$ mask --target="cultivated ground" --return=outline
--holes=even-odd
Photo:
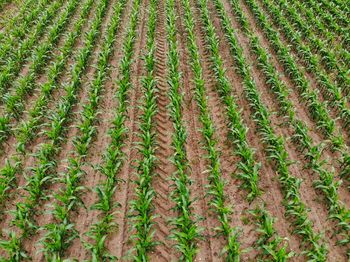
[[[350,3],[340,0],[96,0],[40,0],[2,1],[0,5],[0,147],[0,261],[62,261],[66,259],[81,261],[135,260],[140,261],[309,261],[348,261],[350,253],[350,81]]]

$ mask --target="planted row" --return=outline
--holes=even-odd
[[[57,89],[59,80],[65,68],[66,63],[73,52],[76,41],[81,34],[83,25],[85,24],[93,4],[93,0],[89,0],[83,5],[81,15],[75,23],[73,30],[67,34],[62,47],[60,48],[60,52],[52,62],[47,71],[47,81],[39,84],[39,95],[32,108],[28,110],[28,118],[19,123],[14,133],[17,141],[16,150],[20,153],[24,154],[27,146],[36,135],[43,121],[43,119],[46,115],[47,107],[48,103],[52,100],[53,91]]]
[[[340,26],[337,24],[332,14],[329,14],[325,9],[321,8],[318,1],[312,0],[306,0],[305,2],[315,14],[322,22],[324,26],[324,27],[329,28],[329,30],[336,33],[338,38],[342,44],[343,48],[349,51],[350,51],[350,34],[349,30],[346,30],[346,27]]]
[[[262,12],[257,4],[255,0],[247,0],[246,2],[250,8],[258,24],[261,28],[277,55],[278,59],[282,64],[296,87],[302,100],[306,102],[310,114],[316,123],[317,128],[321,130],[326,138],[330,140],[334,150],[340,150],[342,154],[342,158],[340,160],[342,168],[342,173],[347,176],[350,165],[349,155],[344,147],[344,142],[342,136],[336,134],[335,122],[331,117],[324,103],[321,103],[318,99],[318,93],[316,90],[312,90],[309,83],[306,79],[304,73],[298,68],[294,59],[291,54],[290,48],[282,43],[277,32],[273,29],[266,16]]]
[[[131,214],[132,228],[136,231],[131,237],[135,251],[134,258],[135,261],[149,261],[148,254],[157,243],[153,240],[154,230],[153,228],[155,215],[153,214],[154,208],[153,203],[153,199],[156,193],[152,186],[152,181],[155,175],[156,157],[156,136],[154,118],[157,112],[156,90],[157,86],[156,80],[154,76],[154,72],[156,60],[155,55],[155,43],[157,20],[158,13],[157,10],[158,0],[151,0],[148,13],[149,13],[147,28],[146,53],[144,57],[145,65],[144,64],[145,75],[142,77],[141,82],[143,89],[143,102],[140,108],[142,113],[139,119],[139,127],[141,140],[138,146],[138,150],[141,158],[137,165],[137,178],[135,181],[136,186],[135,191],[135,199],[131,201]]]
[[[302,38],[310,43],[309,48],[315,52],[313,53],[318,53],[320,58],[319,61],[323,63],[327,73],[331,76],[332,73],[336,75],[336,80],[337,82],[333,84],[343,90],[344,95],[349,94],[350,83],[350,79],[347,73],[347,69],[340,63],[335,52],[333,50],[329,49],[325,42],[319,38],[315,36],[307,24],[305,20],[302,19],[300,14],[294,6],[289,4],[286,0],[284,0],[277,3],[280,7],[280,10],[286,10],[288,15],[286,17],[290,20],[293,27],[297,32],[301,32]]]
[[[10,87],[13,80],[18,74],[27,57],[31,54],[32,49],[39,39],[44,33],[47,25],[51,22],[53,17],[57,14],[59,9],[63,3],[62,1],[55,1],[49,5],[49,7],[37,19],[36,25],[32,30],[27,38],[20,42],[18,47],[12,56],[7,57],[6,64],[2,69],[0,73],[0,93],[3,101],[4,97],[3,96],[9,87]]]
[[[323,41],[328,48],[333,50],[336,56],[343,64],[344,68],[349,68],[350,62],[350,52],[344,48],[341,43],[337,43],[336,37],[334,33],[321,23],[317,16],[311,11],[304,2],[295,1],[291,4],[296,8],[297,12],[303,16],[305,21],[305,25],[308,25],[309,29],[317,36],[319,40],[324,39]]]
[[[313,223],[308,217],[308,212],[306,207],[301,198],[299,190],[301,181],[289,173],[289,167],[292,163],[288,158],[288,154],[285,148],[285,142],[283,138],[276,135],[270,121],[270,113],[262,102],[254,80],[250,73],[250,69],[243,54],[242,48],[239,45],[232,27],[232,23],[226,13],[222,3],[218,0],[214,0],[214,2],[224,29],[226,38],[230,46],[230,50],[235,63],[235,68],[238,74],[242,77],[244,88],[244,92],[247,99],[253,112],[252,116],[256,122],[258,130],[262,140],[266,147],[266,151],[268,158],[274,162],[276,171],[278,175],[284,197],[283,203],[286,209],[286,216],[291,219],[291,223],[294,228],[294,232],[302,237],[305,244],[305,253],[309,260],[324,261],[327,259],[327,250],[324,244],[320,240],[320,236],[313,231]],[[205,0],[201,0],[203,8],[207,8]]]
[[[98,57],[97,68],[91,84],[87,103],[84,104],[82,112],[80,114],[81,120],[77,127],[79,131],[79,135],[74,140],[74,151],[72,156],[68,160],[69,165],[66,171],[57,179],[60,183],[64,184],[64,188],[54,195],[56,201],[52,213],[55,221],[44,226],[44,228],[47,232],[41,241],[43,243],[45,256],[49,260],[61,260],[65,250],[69,247],[73,240],[78,236],[78,232],[75,230],[75,226],[71,221],[70,217],[71,213],[82,201],[80,197],[84,189],[79,183],[85,174],[83,168],[90,144],[91,144],[96,133],[96,123],[98,112],[99,103],[101,98],[101,93],[107,76],[109,59],[113,53],[114,47],[113,45],[116,39],[116,34],[120,24],[121,18],[125,5],[126,0],[114,6],[114,12],[108,25],[108,30]],[[87,4],[91,4],[88,0]]]
[[[330,13],[335,19],[335,20],[339,25],[340,26],[345,27],[349,26],[349,21],[347,17],[348,14],[344,13],[344,11],[343,9],[339,9],[332,1],[322,0],[320,0],[319,3],[324,12]]]
[[[204,139],[204,148],[207,154],[208,164],[207,170],[209,186],[208,187],[208,195],[212,197],[209,202],[215,212],[220,223],[220,226],[214,229],[224,236],[226,244],[222,252],[226,261],[239,261],[240,257],[240,244],[238,240],[238,230],[230,225],[231,223],[230,215],[232,214],[231,207],[226,203],[226,195],[224,190],[225,186],[225,182],[222,177],[222,173],[220,161],[220,152],[217,148],[217,141],[215,137],[215,129],[208,106],[208,100],[206,94],[205,82],[203,76],[203,70],[200,61],[199,49],[196,42],[194,27],[195,26],[189,0],[183,0],[182,3],[185,13],[185,22],[184,22],[187,35],[187,46],[190,56],[190,62],[193,75],[193,82],[195,86],[195,96],[200,112],[199,119],[202,124],[201,132]],[[208,45],[216,50],[217,45],[213,46],[211,41]]]
[[[298,55],[303,61],[306,66],[307,71],[314,74],[316,78],[318,85],[322,91],[325,100],[330,102],[329,106],[337,108],[339,117],[343,120],[343,124],[345,129],[350,125],[350,110],[347,105],[347,98],[342,95],[342,90],[340,87],[333,84],[330,78],[320,65],[320,62],[317,56],[312,53],[309,47],[302,42],[300,35],[295,32],[284,16],[282,16],[280,11],[273,3],[268,0],[263,0],[263,2],[269,12],[271,17],[275,24],[283,29],[284,34],[286,37],[294,47]],[[343,92],[348,95],[349,90],[349,86],[345,82]]]
[[[117,82],[117,86],[116,97],[118,104],[112,124],[112,126],[109,130],[111,141],[106,150],[103,156],[103,163],[98,167],[98,171],[106,178],[102,183],[95,188],[98,196],[98,201],[90,208],[100,211],[98,221],[92,225],[87,233],[89,240],[85,245],[91,254],[93,261],[104,260],[116,258],[109,253],[105,244],[107,237],[116,226],[114,222],[115,209],[119,204],[113,199],[119,180],[118,176],[121,168],[124,163],[124,154],[122,150],[127,133],[127,129],[125,125],[125,121],[127,116],[128,102],[128,96],[129,90],[132,86],[131,77],[131,68],[134,49],[135,40],[137,33],[137,27],[139,19],[141,0],[135,0],[133,3],[128,27],[126,32],[126,36],[122,44],[123,56],[119,64],[119,76]]]
[[[40,36],[44,33],[46,25],[58,10],[62,3],[58,2],[53,2],[47,10],[45,10],[44,14],[41,16],[39,18],[35,28],[31,33],[29,37],[21,42],[15,53],[13,57],[10,56],[6,64],[2,69],[0,73],[0,87],[1,101],[4,101],[4,94],[7,90],[14,78],[19,72],[26,58],[29,54],[32,48],[37,41]],[[2,143],[7,137],[10,131],[10,119],[5,116],[0,116],[0,143]]]
[[[34,0],[30,0],[24,3],[19,12],[19,14],[9,21],[7,21],[6,26],[5,32],[1,34],[0,44],[0,65],[1,67],[5,65],[9,55],[13,56],[17,46],[18,42],[22,40],[30,30],[34,23],[34,21],[41,13],[45,11],[45,7],[50,2],[47,0],[41,0],[35,7],[33,1]]]
[[[335,181],[335,175],[333,171],[329,171],[325,168],[326,160],[321,159],[323,149],[322,144],[313,146],[313,140],[308,131],[307,127],[302,121],[297,118],[294,108],[288,97],[288,89],[279,77],[275,67],[271,64],[268,53],[266,51],[261,45],[258,39],[249,27],[249,23],[242,10],[237,0],[231,0],[232,8],[245,31],[250,41],[251,48],[257,57],[260,69],[262,70],[265,77],[265,82],[272,90],[276,97],[281,108],[281,115],[288,117],[288,125],[293,128],[294,134],[292,137],[292,141],[297,145],[299,151],[303,153],[304,157],[307,162],[305,168],[310,170],[319,177],[319,180],[315,180],[314,183],[315,188],[322,190],[327,202],[329,214],[329,219],[335,220],[338,224],[339,233],[342,233],[344,239],[340,242],[345,244],[349,239],[347,232],[350,228],[350,222],[348,218],[350,214],[342,202],[340,203],[338,189],[339,183]]]
[[[59,18],[49,31],[47,39],[35,48],[33,52],[27,74],[22,76],[13,84],[14,94],[9,91],[4,94],[2,98],[5,104],[5,109],[4,107],[5,114],[1,118],[2,121],[10,125],[11,119],[18,119],[25,109],[26,97],[31,94],[35,86],[35,81],[39,73],[43,68],[45,66],[51,51],[56,45],[67,24],[77,7],[78,0],[70,0],[68,4]],[[1,143],[5,140],[9,134],[11,129],[10,127],[6,127],[2,131],[0,138]]]
[[[23,154],[26,154],[26,146],[35,136],[42,119],[46,114],[46,106],[51,97],[51,93],[54,88],[57,88],[59,76],[63,71],[65,63],[72,52],[74,44],[78,36],[80,35],[82,27],[87,20],[87,16],[93,4],[93,0],[88,0],[84,5],[79,19],[76,23],[75,30],[69,33],[62,48],[60,55],[58,56],[56,60],[48,70],[48,77],[47,81],[41,85],[41,94],[33,107],[29,112],[29,116],[28,120],[22,122],[17,128],[15,135],[18,142],[17,145],[17,151]],[[8,157],[6,163],[0,170],[0,186],[1,184],[0,193],[0,202],[3,203],[8,196],[8,191],[12,188],[16,186],[15,179],[15,174],[20,173],[21,161],[19,157],[15,154]]]
[[[65,124],[68,122],[73,106],[77,101],[77,92],[81,83],[81,77],[86,68],[88,60],[94,47],[103,20],[104,14],[107,8],[108,0],[105,0],[100,3],[96,11],[96,15],[93,21],[90,29],[86,36],[83,48],[79,50],[74,64],[72,70],[72,78],[70,83],[65,86],[66,95],[62,97],[58,104],[56,111],[49,113],[50,124],[48,130],[43,132],[48,141],[42,144],[34,156],[36,160],[36,166],[32,167],[30,171],[31,175],[27,175],[27,183],[23,189],[29,193],[24,197],[22,202],[16,203],[16,209],[12,211],[14,218],[12,222],[20,231],[19,235],[10,231],[10,239],[1,241],[0,244],[7,252],[9,257],[14,259],[19,257],[19,260],[27,256],[22,246],[23,240],[36,232],[38,228],[33,220],[33,216],[36,209],[36,205],[41,198],[45,197],[44,190],[45,185],[54,178],[56,164],[55,157],[58,153],[61,147],[66,129]]]
[[[225,103],[228,116],[229,116],[231,133],[234,143],[237,147],[234,152],[241,158],[241,162],[238,163],[238,168],[244,173],[238,176],[244,181],[243,187],[249,192],[248,197],[248,201],[252,201],[261,194],[258,184],[258,180],[260,164],[255,163],[254,156],[254,152],[248,145],[246,137],[247,130],[242,121],[238,107],[232,94],[232,87],[226,75],[220,55],[218,38],[215,32],[216,30],[209,18],[209,13],[203,13],[203,18],[206,25],[205,30],[207,37],[208,47],[212,56],[211,59],[213,63],[213,69],[215,73],[219,89],[219,93]],[[272,258],[286,260],[294,254],[287,251],[289,245],[279,236],[273,227],[274,220],[270,216],[263,205],[254,210],[256,219],[258,216],[257,212],[264,214],[264,217],[256,220],[259,227],[259,233],[260,237],[256,244],[259,249],[262,250],[262,257],[267,258]],[[217,5],[216,8],[222,8],[222,5]],[[205,6],[203,2],[201,6]],[[209,12],[205,9],[204,12]]]
[[[181,259],[188,261],[192,261],[195,257],[198,251],[197,242],[200,235],[199,229],[195,220],[192,208],[193,199],[191,199],[190,185],[191,181],[189,177],[190,172],[186,149],[187,133],[183,121],[182,105],[183,101],[183,95],[180,88],[181,84],[181,77],[179,56],[177,44],[177,33],[175,7],[175,0],[166,0],[166,27],[168,47],[167,61],[168,69],[167,80],[168,78],[170,104],[169,105],[170,115],[174,128],[174,132],[172,136],[172,145],[174,152],[172,161],[177,170],[171,176],[173,190],[171,193],[171,198],[175,205],[174,209],[177,213],[177,217],[172,218],[170,223],[173,227],[171,237],[176,242],[175,247],[181,254]]]

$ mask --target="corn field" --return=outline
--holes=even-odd
[[[350,2],[345,0],[47,0],[0,0],[0,261],[233,261],[350,261]]]

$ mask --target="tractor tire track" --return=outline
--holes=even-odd
[[[167,106],[170,102],[168,95],[169,90],[165,78],[167,74],[167,59],[166,55],[168,51],[165,28],[165,5],[164,1],[159,1],[158,16],[158,24],[156,36],[156,49],[155,53],[156,59],[155,72],[155,76],[157,80],[157,103],[158,111],[155,116],[157,135],[156,139],[157,143],[156,158],[157,156],[156,175],[152,182],[156,195],[153,201],[155,210],[154,212],[157,217],[155,219],[155,241],[163,242],[156,246],[154,250],[150,255],[150,262],[155,260],[164,262],[179,259],[173,247],[175,241],[169,240],[170,230],[168,223],[168,219],[175,216],[175,212],[171,210],[174,206],[169,197],[171,192],[170,174],[174,173],[176,169],[170,161],[170,159],[174,152],[171,145],[172,135],[174,131],[172,123],[168,114]]]

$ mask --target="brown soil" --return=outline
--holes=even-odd
[[[259,187],[264,191],[260,198],[250,203],[246,200],[246,191],[240,187],[242,183],[237,176],[237,165],[241,159],[235,154],[235,146],[230,138],[226,108],[217,89],[217,84],[206,42],[204,30],[196,0],[189,0],[195,23],[194,33],[200,56],[208,102],[208,109],[215,128],[216,149],[220,154],[221,175],[225,182],[225,204],[231,208],[230,226],[238,229],[242,261],[257,261],[262,252],[255,245],[259,235],[257,226],[251,219],[249,211],[264,202],[267,210],[276,220],[274,226],[278,235],[288,239],[289,248],[297,254],[291,261],[304,261],[302,240],[293,231],[293,227],[285,214],[282,191],[274,163],[267,159],[266,150],[253,117],[250,105],[245,95],[242,79],[235,70],[234,61],[212,1],[208,1],[208,9],[219,39],[221,57],[244,123],[248,128],[247,138],[249,146],[255,149],[255,160],[261,163]],[[227,242],[224,236],[216,234],[215,228],[220,225],[215,211],[210,206],[208,167],[199,109],[195,96],[195,89],[188,48],[183,6],[181,0],[175,0],[177,43],[180,61],[183,122],[187,133],[187,142],[185,148],[189,164],[189,176],[192,182],[189,186],[191,196],[193,217],[201,231],[202,236],[196,243],[198,250],[195,261],[223,261],[222,251]],[[173,227],[168,221],[178,215],[173,209],[175,205],[171,198],[173,182],[170,178],[177,171],[171,159],[175,153],[172,144],[174,129],[169,106],[168,63],[167,20],[165,10],[166,0],[159,0],[156,30],[155,61],[154,77],[157,81],[156,99],[157,111],[153,121],[156,138],[156,162],[154,175],[151,183],[155,193],[153,200],[154,230],[153,240],[159,243],[148,254],[150,261],[177,261],[182,256],[175,246],[175,240],[171,238]],[[120,180],[112,200],[121,205],[115,208],[114,219],[117,228],[109,233],[105,243],[108,252],[123,261],[133,260],[135,243],[132,237],[136,230],[132,228],[131,203],[135,198],[136,165],[142,156],[136,147],[140,141],[139,132],[140,106],[143,101],[141,80],[145,73],[143,56],[146,50],[149,0],[142,0],[140,9],[131,67],[131,86],[127,96],[128,101],[125,125],[128,130],[123,147],[124,156],[122,168],[116,175]],[[80,261],[91,259],[91,254],[84,244],[91,241],[86,234],[100,218],[101,213],[90,208],[99,199],[94,189],[106,179],[94,168],[103,162],[103,154],[110,143],[109,131],[118,102],[114,95],[117,87],[116,81],[120,75],[119,68],[123,53],[122,46],[130,20],[133,1],[129,0],[124,10],[114,46],[114,51],[109,61],[109,69],[99,104],[99,118],[96,123],[97,133],[91,143],[83,168],[86,174],[79,184],[86,188],[82,197],[84,205],[70,213],[70,218],[79,235],[62,254],[64,258]],[[285,138],[285,147],[291,161],[296,161],[289,168],[290,174],[302,180],[300,191],[301,199],[309,210],[308,217],[313,223],[314,232],[322,234],[322,238],[328,247],[328,261],[346,261],[347,246],[337,246],[338,236],[334,236],[335,223],[329,219],[328,206],[323,193],[314,189],[313,183],[320,178],[308,169],[303,168],[306,163],[304,153],[299,152],[290,139],[294,132],[286,123],[284,116],[278,114],[279,106],[277,99],[266,83],[263,72],[258,67],[257,60],[250,47],[248,39],[234,15],[229,0],[221,0],[230,18],[237,37],[264,105],[271,113],[271,124],[276,134]],[[23,202],[28,193],[24,190],[27,180],[24,174],[31,175],[29,168],[37,166],[37,159],[33,155],[48,139],[42,132],[48,128],[50,111],[55,109],[60,99],[65,93],[63,86],[71,80],[71,70],[75,55],[83,45],[84,36],[90,27],[98,2],[96,1],[69,58],[48,106],[48,112],[36,137],[27,147],[24,155],[18,156],[24,169],[16,174],[17,187],[7,190],[8,197],[0,207],[0,239],[6,239],[4,232],[8,230],[19,233],[20,229],[10,223],[14,217],[8,211],[14,209],[16,203]],[[80,133],[77,127],[81,120],[80,113],[87,102],[90,85],[96,71],[97,59],[117,0],[110,0],[96,44],[82,79],[82,84],[77,95],[78,101],[73,108],[59,153],[55,158],[57,165],[55,176],[67,170],[68,160],[74,153],[74,140]],[[288,98],[292,102],[297,118],[304,122],[315,145],[328,142],[317,128],[309,113],[305,102],[299,96],[295,87],[245,2],[241,0],[240,4],[254,33],[259,39],[262,46],[270,55],[270,60],[290,92]],[[54,195],[66,186],[54,180],[49,185],[45,185],[45,194],[49,197],[38,202],[33,219],[39,227],[56,221],[50,212],[57,201]],[[45,228],[22,240],[22,247],[34,261],[45,261],[44,253],[39,251],[41,247],[40,239],[48,232]],[[19,120],[12,119],[13,131],[20,122],[29,119],[28,111],[32,108],[39,95],[38,86],[47,80],[47,69],[36,75],[36,90],[27,96],[25,103],[26,110]],[[48,64],[56,59],[67,33],[72,30],[84,2],[79,4],[62,34],[61,38],[48,57]],[[326,148],[322,153],[322,159],[328,159],[327,170],[335,169],[335,181],[340,181],[339,153]],[[6,160],[16,154],[16,138],[12,134],[3,145],[0,157],[0,167],[4,165]],[[0,11],[0,30],[5,29],[7,14],[16,15],[23,1],[19,1],[3,5],[7,12]],[[338,194],[345,207],[350,208],[350,194],[347,182],[339,187]],[[317,89],[315,77],[311,74],[304,73],[312,88]],[[346,142],[350,144],[348,134],[337,119],[337,129],[344,135]],[[20,76],[26,76],[31,61],[24,61]],[[47,30],[37,41],[41,44],[47,37]],[[10,255],[0,247],[0,258]],[[297,66],[304,70],[304,64],[297,59]],[[54,23],[62,11],[62,7],[50,24]],[[338,114],[335,110],[331,110],[332,118]],[[287,44],[286,39],[281,35],[282,43]],[[320,102],[327,99],[319,95]],[[0,114],[4,114],[4,108],[0,108]],[[296,58],[295,49],[292,53]],[[13,93],[12,87],[8,90]],[[63,7],[68,3],[64,1]]]
[[[176,169],[169,160],[173,154],[173,150],[171,146],[172,134],[174,130],[167,111],[167,106],[170,102],[167,95],[169,88],[164,77],[167,73],[167,58],[166,56],[168,49],[166,38],[165,19],[165,1],[160,1],[158,12],[158,22],[156,40],[156,68],[155,73],[157,81],[157,103],[158,111],[155,117],[157,136],[157,149],[156,154],[158,161],[156,171],[156,175],[153,180],[153,186],[157,194],[154,200],[155,209],[154,213],[158,215],[155,226],[155,239],[164,243],[161,245],[157,245],[155,249],[150,256],[151,260],[166,261],[174,261],[178,256],[172,246],[175,243],[169,239],[170,229],[168,226],[168,219],[176,215],[171,208],[175,205],[170,200],[169,196],[171,192],[171,182],[169,179],[170,175],[174,173]]]

